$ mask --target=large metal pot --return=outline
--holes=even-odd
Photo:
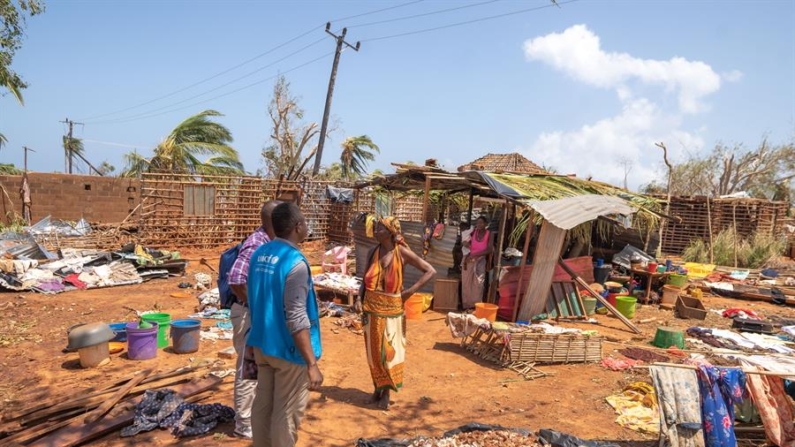
[[[67,350],[73,351],[79,349],[96,345],[102,343],[106,343],[114,338],[115,334],[111,329],[109,325],[105,323],[90,323],[70,328],[68,335],[68,343]]]

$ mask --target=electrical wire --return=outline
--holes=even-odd
[[[158,97],[132,106],[101,114],[94,115],[81,119],[81,122],[117,114],[138,108],[173,96],[217,78],[236,69],[246,65],[294,42],[324,27],[325,23],[314,27],[268,50],[229,68],[182,88],[167,94]],[[388,7],[336,19],[335,21],[342,21],[374,14],[400,8],[421,2],[425,0],[414,0],[389,7]]]
[[[349,29],[364,27],[374,25],[394,22],[406,20],[449,12],[471,8],[501,1],[503,0],[488,0],[488,1],[444,9],[418,14],[389,19],[345,26]]]
[[[238,92],[275,79],[284,74],[289,73],[334,55],[335,51],[332,51],[284,71],[283,71],[276,75],[271,76],[249,84],[234,90],[194,103],[181,107],[164,111],[162,112],[140,117],[103,121],[97,123],[122,123],[159,116],[173,112],[189,108],[231,95]]]
[[[552,2],[547,5],[523,9],[501,14],[485,17],[429,28],[407,32],[364,39],[360,42],[371,42],[424,33],[465,25],[475,23],[486,21],[509,16],[530,12],[553,7],[558,7],[567,4],[573,3],[579,0],[569,0],[567,1],[560,1]]]
[[[278,63],[290,58],[310,48],[325,40],[325,36],[271,63],[225,83],[213,88],[187,98],[180,101],[163,106],[133,115],[101,121],[89,122],[89,124],[96,124],[119,120],[124,120],[146,115],[187,102],[221,89],[225,87],[255,74]]]

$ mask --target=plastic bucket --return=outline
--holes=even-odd
[[[485,319],[489,321],[494,322],[496,319],[497,312],[499,308],[497,305],[486,303],[475,303],[475,309],[474,313],[475,317]]]
[[[414,295],[405,302],[404,306],[405,318],[412,320],[421,320],[421,317],[424,305],[425,300],[423,296]]]
[[[636,307],[637,298],[626,296],[617,296],[616,299],[616,309],[623,315],[627,318],[630,319],[634,318]]]
[[[647,266],[648,271],[653,273],[657,271],[658,264],[655,262],[649,262]]]
[[[152,323],[158,323],[159,330],[158,331],[158,335],[157,348],[164,348],[169,345],[168,330],[170,324],[171,318],[170,314],[162,313],[143,314],[141,318],[146,321]]]
[[[595,298],[583,296],[582,298],[584,309],[585,307],[585,313],[589,316],[594,314],[595,312],[596,307],[597,303],[597,299]]]
[[[612,270],[612,265],[603,265],[594,268],[594,280],[596,283],[603,284],[606,282]]]
[[[614,307],[616,307],[617,303],[617,298],[620,297],[624,297],[628,296],[628,294],[625,288],[623,292],[617,293],[608,293],[606,300]]]
[[[685,287],[687,284],[687,275],[671,274],[668,279],[667,283],[672,286],[681,287]]]
[[[681,290],[679,287],[671,285],[664,285],[662,289],[661,305],[668,305],[673,306],[676,302],[678,296]]]
[[[684,332],[675,329],[664,327],[658,327],[652,344],[657,347],[665,349],[675,346],[681,349],[685,349]]]
[[[158,342],[158,325],[155,321],[151,328],[143,329],[138,328],[138,322],[131,322],[126,325],[127,341],[127,350],[128,358],[134,360],[143,360],[155,358],[157,354]]]
[[[110,323],[109,326],[116,335],[111,341],[121,342],[125,342],[127,339],[126,329],[127,323],[125,322],[121,322],[119,323]]]
[[[197,352],[199,348],[201,325],[201,321],[193,319],[185,319],[181,320],[173,320],[170,325],[170,330],[172,341],[172,345],[174,352],[180,354]]]

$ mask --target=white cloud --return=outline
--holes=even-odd
[[[581,177],[591,176],[597,180],[621,186],[624,180],[624,167],[621,161],[626,160],[632,165],[628,177],[628,184],[631,190],[636,190],[640,185],[648,183],[659,176],[657,169],[662,162],[662,152],[653,144],[664,140],[669,150],[669,159],[674,160],[682,158],[685,149],[691,151],[703,148],[704,142],[698,134],[687,132],[680,129],[681,121],[679,117],[667,114],[645,97],[625,102],[618,116],[606,118],[572,131],[543,132],[529,150],[521,151],[530,159],[539,164],[555,167],[560,173],[575,173]]]
[[[733,71],[726,72],[721,74],[721,78],[727,81],[728,82],[738,82],[742,79],[744,75],[741,71],[737,70],[731,70]]]
[[[528,40],[524,44],[525,55],[528,59],[544,62],[582,82],[603,88],[619,88],[626,94],[626,82],[637,80],[645,84],[664,86],[668,91],[677,92],[680,111],[687,113],[695,113],[708,109],[701,101],[706,96],[719,90],[721,85],[721,77],[706,63],[699,61],[692,61],[679,57],[674,57],[668,60],[640,59],[626,53],[606,52],[601,48],[600,39],[584,25],[575,25],[560,33],[554,33]]]

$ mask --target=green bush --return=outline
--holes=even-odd
[[[765,265],[771,259],[784,253],[787,245],[785,238],[777,238],[769,234],[755,233],[748,238],[735,241],[735,233],[731,227],[723,230],[713,238],[713,264],[728,266],[735,266],[735,249],[736,251],[737,267],[752,268],[759,268]],[[710,247],[707,241],[699,239],[692,241],[684,251],[681,257],[687,262],[710,263]]]

